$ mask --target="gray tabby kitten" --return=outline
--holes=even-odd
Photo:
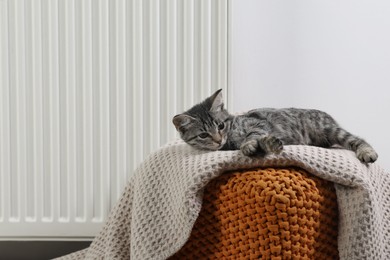
[[[285,145],[310,145],[322,147],[329,147],[337,145],[355,152],[359,160],[365,163],[370,163],[376,161],[378,156],[374,149],[364,140],[348,132],[339,126],[333,118],[324,112],[316,110],[290,108],[282,109],[264,108],[252,110],[242,115],[231,115],[224,109],[221,88],[201,103],[194,106],[187,111],[174,117],[173,122],[182,139],[187,143],[195,148],[209,150],[241,150],[243,154],[249,156],[258,154],[263,155],[270,153],[280,153]]]

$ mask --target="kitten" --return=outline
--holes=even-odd
[[[202,102],[194,106],[187,111],[174,117],[173,122],[182,139],[187,143],[195,148],[209,150],[241,150],[244,155],[249,156],[258,154],[263,155],[270,153],[280,153],[285,145],[310,145],[322,147],[329,147],[337,145],[355,152],[359,160],[365,163],[370,163],[376,161],[378,156],[374,149],[364,140],[348,132],[339,126],[333,118],[324,112],[316,110],[290,108],[282,109],[264,108],[252,110],[242,115],[231,115],[224,107],[221,89]]]

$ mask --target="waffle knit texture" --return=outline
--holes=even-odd
[[[339,213],[338,245],[340,259],[390,259],[390,175],[376,164],[364,165],[358,160],[353,152],[340,149],[327,149],[309,146],[286,146],[280,155],[269,155],[264,158],[246,157],[239,151],[197,151],[178,139],[168,144],[150,155],[132,175],[119,200],[112,210],[103,228],[93,241],[89,248],[61,258],[62,259],[166,259],[180,250],[189,238],[194,224],[201,209],[204,188],[213,179],[228,171],[243,169],[274,167],[298,167],[322,179],[334,182],[336,191]]]
[[[170,260],[191,259],[271,259],[275,260],[290,259],[338,259],[337,239],[338,221],[338,214],[336,196],[333,183],[321,179],[309,174],[299,168],[265,168],[267,169],[242,170],[223,174],[209,183],[206,187],[204,192],[202,208],[193,228],[189,240]]]

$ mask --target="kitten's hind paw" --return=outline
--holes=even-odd
[[[376,161],[378,157],[378,156],[374,149],[370,147],[365,147],[361,149],[358,149],[356,152],[357,157],[361,162],[366,163],[372,163]]]

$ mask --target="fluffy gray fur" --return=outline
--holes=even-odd
[[[252,110],[242,115],[231,115],[224,107],[221,90],[217,90],[214,94],[185,112],[174,117],[173,122],[182,139],[187,143],[195,148],[209,150],[241,150],[246,156],[263,155],[270,153],[280,153],[283,149],[283,145],[310,145],[322,147],[340,146],[355,152],[359,160],[365,163],[375,162],[378,156],[374,149],[364,140],[352,134],[340,127],[332,117],[326,113],[318,110],[289,108],[282,109],[264,108]]]

